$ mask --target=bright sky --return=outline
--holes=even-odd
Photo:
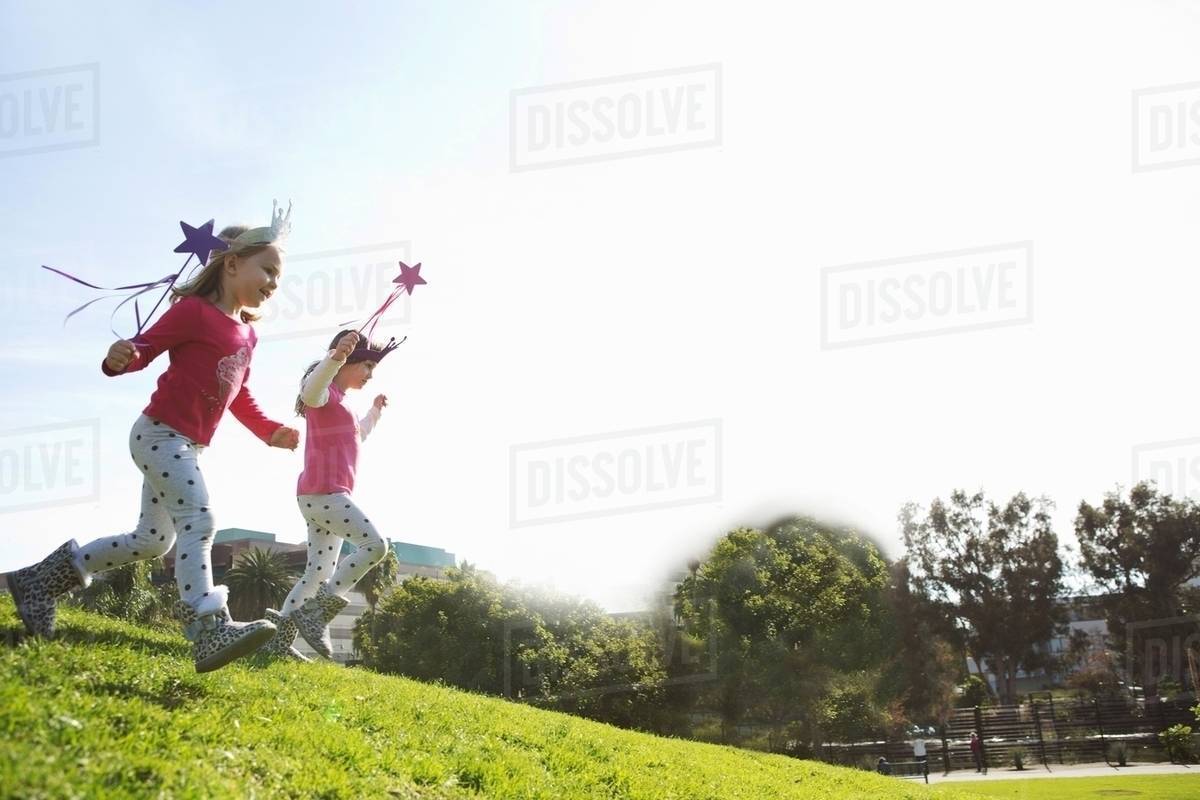
[[[1200,435],[1193,370],[1200,177],[1199,12],[1189,3],[849,3],[703,5],[638,1],[598,3],[316,4],[0,3],[0,321],[7,389],[0,404],[0,571],[24,566],[63,541],[128,531],[137,517],[140,476],[128,459],[126,436],[167,362],[117,380],[100,374],[112,304],[98,304],[62,327],[63,316],[96,295],[37,268],[47,263],[104,286],[156,279],[180,266],[178,221],[265,224],[273,198],[296,203],[286,289],[260,330],[250,385],[269,414],[288,421],[298,379],[343,320],[367,316],[401,257],[428,279],[387,330],[409,339],[378,371],[372,394],[350,398],[361,412],[379,390],[392,404],[364,451],[356,497],[391,538],[444,548],[496,573],[591,596],[614,611],[633,607],[725,530],[802,511],[857,525],[897,553],[896,513],[903,503],[981,486],[999,500],[1018,490],[1054,497],[1064,539],[1078,504],[1142,475],[1195,495],[1200,487]],[[260,529],[299,542],[305,530],[292,498],[301,454],[266,448],[229,416],[202,460],[221,526]],[[131,334],[131,314],[113,324]]]

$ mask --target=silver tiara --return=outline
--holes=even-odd
[[[278,201],[273,199],[272,222],[270,227],[270,231],[272,236],[272,241],[278,241],[287,238],[291,231],[292,227],[291,219],[292,211],[292,203],[290,199],[287,210],[285,214],[278,206]]]
[[[270,226],[255,228],[246,231],[233,239],[232,245],[241,247],[268,244],[280,244],[288,237],[292,229],[292,204],[290,200],[285,213],[279,206],[278,201],[273,199],[272,218]]]

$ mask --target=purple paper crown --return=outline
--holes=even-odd
[[[407,337],[398,341],[393,337],[384,345],[374,349],[365,336],[347,358],[347,363],[353,363],[365,361],[373,361],[377,363],[404,342]]]

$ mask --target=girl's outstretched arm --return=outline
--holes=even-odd
[[[323,407],[328,401],[328,389],[338,371],[345,363],[359,341],[358,335],[354,332],[348,332],[337,341],[335,348],[302,380],[300,398],[304,405],[314,408]]]
[[[360,440],[364,442],[380,419],[382,408],[386,407],[388,402],[386,395],[381,395],[377,396],[371,408],[363,418],[359,420]]]
[[[301,385],[300,398],[304,405],[314,408],[323,407],[329,400],[329,387],[344,362],[336,359],[332,351],[306,376]]]
[[[282,423],[269,419],[261,410],[251,393],[248,384],[251,370],[247,369],[240,389],[230,406],[230,410],[238,420],[258,438],[269,444],[274,444],[273,437],[276,432],[284,427]]]
[[[163,315],[149,328],[129,342],[122,341],[114,344],[101,366],[105,375],[113,376],[139,371],[148,366],[159,354],[193,337],[199,324],[196,304],[185,299],[171,305]],[[124,344],[131,345],[134,351],[131,358],[127,358],[128,349],[118,346]],[[123,352],[126,357],[120,357]]]

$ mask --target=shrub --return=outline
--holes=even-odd
[[[1184,763],[1191,757],[1191,741],[1192,727],[1181,724],[1177,724],[1160,733],[1159,738],[1165,749],[1169,758],[1173,763],[1177,762]]]
[[[958,686],[959,697],[956,705],[961,708],[968,708],[976,706],[985,706],[989,704],[989,693],[987,684],[979,675],[971,674]]]
[[[70,601],[79,607],[129,622],[154,625],[160,627],[173,626],[172,606],[178,595],[173,582],[161,587],[154,586],[151,581],[152,570],[161,563],[158,559],[132,562],[104,572],[96,576],[89,587],[76,593]]]

